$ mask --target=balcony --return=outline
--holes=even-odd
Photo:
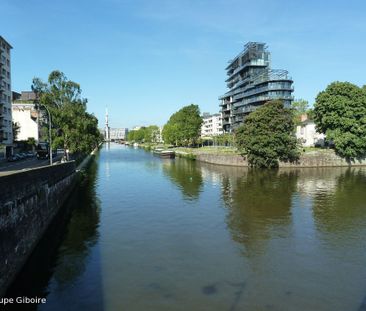
[[[235,114],[248,113],[252,112],[257,109],[258,106],[249,106],[251,105],[247,106],[239,107],[235,110]]]
[[[294,91],[294,87],[287,87],[278,85],[274,85],[270,84],[263,87],[258,88],[254,88],[248,91],[245,91],[245,89],[242,93],[233,96],[233,99],[236,100],[246,97],[252,96],[253,95],[267,92],[272,91],[287,91],[292,92]]]
[[[236,68],[229,76],[225,82],[227,82],[231,80],[235,75],[246,68],[250,66],[260,66],[265,67],[269,65],[269,62],[264,60],[265,59],[255,59],[257,60],[252,60],[248,62],[247,62],[243,65]]]

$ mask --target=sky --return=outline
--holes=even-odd
[[[51,70],[60,70],[71,80],[81,84],[83,98],[88,98],[88,111],[95,114],[99,120],[100,127],[104,126],[105,110],[108,106],[110,127],[129,127],[154,124],[164,125],[172,113],[191,103],[198,104],[202,112],[215,113],[219,111],[219,96],[227,91],[225,80],[227,62],[243,50],[243,45],[249,41],[266,42],[271,53],[272,68],[288,70],[294,81],[294,96],[313,103],[317,94],[333,81],[348,81],[360,86],[366,84],[366,17],[366,1],[259,0],[119,0],[0,0],[0,33],[12,46],[12,90],[17,91],[30,90],[33,77],[38,77],[46,81]]]

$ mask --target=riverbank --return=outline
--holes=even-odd
[[[316,149],[314,148],[301,153],[299,160],[295,163],[285,162],[279,162],[279,168],[296,168],[319,167],[335,167],[358,166],[366,166],[366,159],[362,159],[349,162],[335,154],[334,150],[330,149]],[[182,148],[177,148],[176,152],[180,157],[194,158],[195,160],[207,163],[222,165],[234,166],[249,167],[247,160],[237,153],[233,148],[226,150],[201,150],[198,148],[195,150],[191,148],[186,151]]]
[[[7,189],[0,198],[0,232],[4,237],[0,242],[0,249],[2,249],[0,256],[0,260],[3,264],[0,270],[0,297],[2,297],[9,286],[21,270],[24,265],[43,236],[50,224],[61,210],[64,203],[79,182],[81,177],[84,176],[83,172],[90,164],[101,145],[99,145],[91,154],[85,157],[83,161],[76,168],[76,162],[72,161],[25,170],[17,171],[7,175],[0,177],[0,183],[1,189]]]
[[[195,148],[166,146],[164,147],[170,150],[174,150],[177,157],[190,159],[212,164],[230,166],[245,167],[249,167],[247,160],[239,154],[238,148],[232,147],[203,147]],[[300,168],[323,167],[337,167],[360,166],[366,166],[366,158],[356,160],[352,161],[348,161],[335,153],[333,149],[310,148],[306,148],[302,150],[299,160],[293,163],[287,162],[279,162],[279,168]],[[149,144],[140,144],[139,147],[149,151],[157,147],[159,145]]]

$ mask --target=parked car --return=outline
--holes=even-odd
[[[12,155],[8,157],[7,160],[9,162],[13,162],[18,160],[18,157],[14,156],[16,155]]]
[[[18,160],[20,160],[24,158],[19,154],[15,154],[14,157]]]
[[[28,151],[26,154],[27,157],[30,158],[35,156],[35,155],[32,151]]]

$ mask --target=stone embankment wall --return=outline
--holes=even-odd
[[[358,160],[349,163],[344,159],[336,155],[333,150],[320,150],[318,151],[314,151],[303,153],[297,163],[280,162],[279,167],[287,168],[290,167],[296,168],[299,167],[328,167],[351,166],[366,166],[366,159]],[[207,153],[197,153],[195,156],[196,160],[208,163],[214,164],[234,166],[248,166],[248,162],[239,155],[231,155]]]
[[[77,179],[74,162],[66,163],[29,170],[0,177],[0,290],[0,297],[4,295],[5,291],[22,267],[50,223],[59,210],[71,191]]]

